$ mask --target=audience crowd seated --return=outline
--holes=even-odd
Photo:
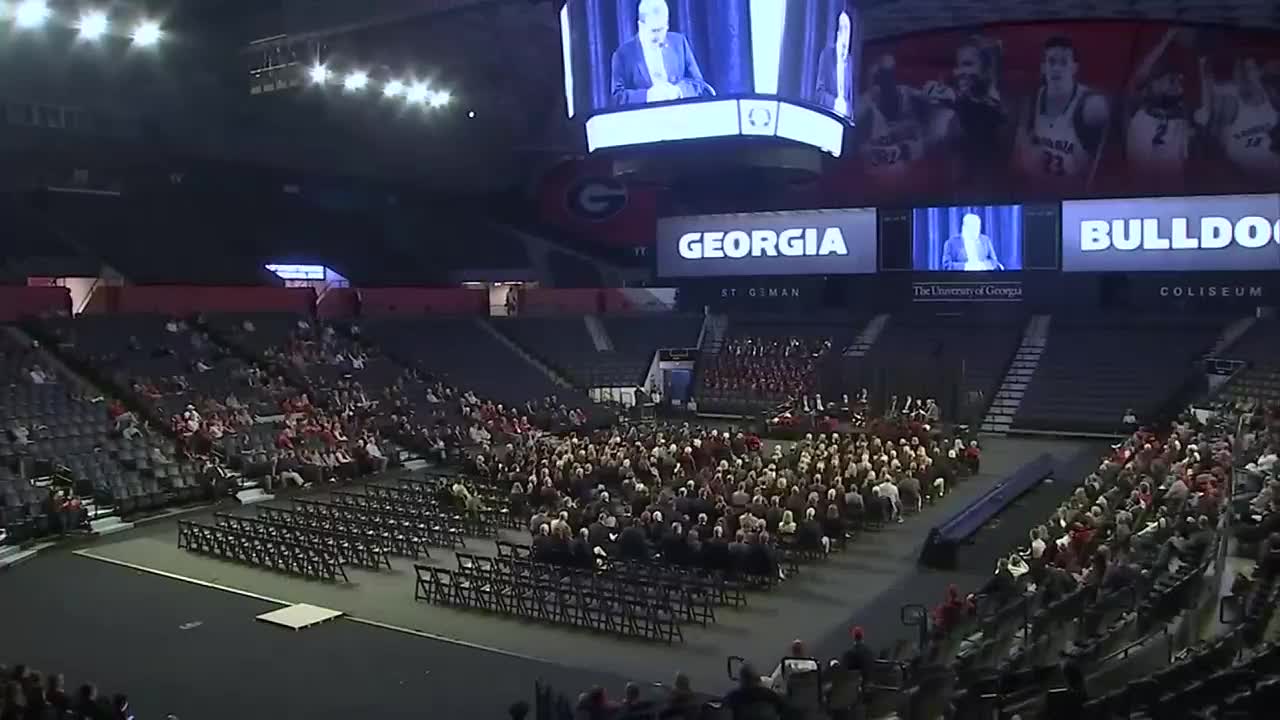
[[[709,365],[701,368],[703,387],[714,393],[731,393],[744,395],[750,398],[772,400],[815,395],[818,389],[818,369],[823,358],[832,350],[831,340],[792,337],[785,338],[743,337],[729,339]]]
[[[127,696],[122,694],[102,695],[94,684],[84,684],[74,691],[68,690],[64,677],[59,674],[45,674],[24,665],[16,665],[11,668],[0,665],[0,718],[7,720],[132,720],[134,716]]]
[[[824,554],[862,524],[896,520],[971,472],[970,466],[950,455],[951,440],[926,425],[913,435],[907,425],[896,426],[900,435],[848,434],[808,435],[785,451],[780,443],[767,452],[756,436],[691,426],[625,424],[588,435],[530,437],[475,456],[476,470],[511,491],[512,506],[529,513],[535,555],[568,561],[603,554],[632,559],[662,558],[671,564],[698,565],[717,570],[776,564],[776,550],[792,548]],[[573,546],[581,541],[587,548],[576,553]]]
[[[928,493],[972,472],[967,445],[930,433],[889,440],[861,434],[807,437],[791,450],[751,451],[747,435],[684,427],[627,427],[586,438],[553,439],[525,448],[511,447],[490,471],[498,481],[511,481],[514,500],[532,511],[531,530],[548,538],[534,544],[550,557],[573,558],[574,530],[589,547],[615,545],[617,554],[662,558],[675,563],[714,563],[732,555],[735,545],[783,547],[790,537],[820,554],[859,522],[893,519],[915,499],[909,493]],[[1025,546],[1002,558],[991,581],[967,594],[954,584],[928,619],[930,645],[907,669],[920,678],[935,664],[964,678],[962,658],[991,628],[974,621],[1012,603],[1025,602],[1031,614],[1045,612],[1074,595],[1095,606],[1111,594],[1126,591],[1158,613],[1162,598],[1179,578],[1197,575],[1215,555],[1218,522],[1229,490],[1233,456],[1234,416],[1225,412],[1205,417],[1188,411],[1166,428],[1142,427],[1114,447],[1042,526],[1033,529]],[[720,700],[735,718],[744,704],[782,707],[786,685],[747,666],[741,670],[739,687]],[[1068,695],[1085,702],[1082,668],[1097,657],[1092,651],[1107,635],[1083,629],[1046,655],[1053,664],[1066,660],[1078,682]],[[1258,492],[1242,510],[1275,525],[1253,535],[1280,539],[1280,482],[1261,477]],[[598,687],[580,697],[580,717],[625,717],[623,704],[611,703]],[[1263,463],[1274,446],[1274,415],[1258,415],[1250,438],[1254,457]],[[862,670],[876,661],[856,627],[853,648],[831,666]],[[993,660],[1003,672],[1018,667],[1019,653],[1010,661]],[[1043,638],[1028,641],[1033,650]]]

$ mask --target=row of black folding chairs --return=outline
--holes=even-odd
[[[433,495],[419,492],[411,487],[378,485],[365,485],[365,495],[394,507],[397,506],[433,512],[451,518],[453,522],[461,525],[467,534],[480,537],[495,537],[502,522],[499,511],[488,509],[476,511],[463,511],[451,506],[442,504]]]
[[[496,527],[519,529],[525,528],[526,519],[511,513],[511,499],[508,488],[498,488],[491,485],[474,483],[477,478],[466,478],[454,475],[436,474],[423,477],[402,477],[397,480],[401,489],[422,496],[437,498],[443,489],[452,492],[452,486],[460,481],[464,481],[470,493],[479,499],[486,509],[481,511],[482,518],[491,519]]]
[[[264,505],[257,506],[258,516],[272,522],[339,533],[379,544],[387,549],[390,554],[412,558],[431,557],[426,538],[410,529],[406,530],[377,523],[354,520],[341,520],[287,508]]]
[[[776,572],[752,572],[747,570],[729,571],[710,571],[703,567],[692,565],[681,565],[667,562],[660,557],[644,560],[616,558],[610,555],[610,563],[629,562],[648,564],[678,572],[722,577],[729,581],[742,583],[753,588],[762,589],[771,588],[781,580]],[[517,557],[527,558],[532,556],[532,546],[514,544],[504,541],[497,541],[499,555],[512,554]],[[785,571],[786,577],[794,577],[800,572],[795,555],[780,551],[777,555],[778,566]]]
[[[424,477],[402,477],[398,479],[402,486],[411,486],[419,492],[433,494],[437,493],[442,489],[447,489],[451,491],[454,485],[462,481],[466,486],[469,493],[479,498],[485,505],[499,509],[510,509],[509,487],[501,488],[485,484],[478,484],[471,479],[457,476],[443,475],[428,475]]]
[[[582,585],[570,580],[559,583],[529,583],[513,580],[501,574],[483,576],[416,564],[415,599],[447,606],[481,609],[528,619],[567,625],[634,638],[672,643],[684,640],[679,616],[673,607],[656,600],[622,597],[600,592],[588,585]]]
[[[704,587],[670,582],[655,582],[531,561],[487,557],[457,552],[457,573],[482,580],[498,574],[503,581],[519,584],[558,586],[567,583],[590,589],[597,593],[623,599],[657,603],[663,607],[670,607],[682,620],[704,626],[716,622],[715,607],[718,600],[710,590]]]
[[[387,550],[378,543],[361,537],[325,530],[278,522],[259,517],[245,517],[224,513],[215,513],[214,518],[217,526],[226,527],[259,537],[300,543],[332,549],[343,563],[371,569],[392,568]]]
[[[178,547],[190,551],[238,561],[252,565],[300,575],[334,581],[340,578],[345,582],[349,581],[339,555],[330,548],[297,542],[257,536],[228,527],[203,525],[190,521],[179,521]]]
[[[461,529],[434,518],[396,512],[353,507],[312,500],[296,498],[291,499],[295,510],[332,520],[365,522],[396,530],[407,535],[412,534],[423,539],[428,545],[449,548],[466,545]]]
[[[708,572],[700,568],[670,564],[660,560],[646,561],[605,558],[603,568],[605,572],[647,583],[678,583],[709,596],[714,604],[727,607],[741,608],[747,604],[746,585],[741,579],[728,577],[722,573]],[[527,562],[533,562],[532,547],[503,541],[496,541],[498,558]],[[559,567],[548,563],[540,563],[552,567]]]
[[[459,535],[475,535],[496,534],[496,527],[491,527],[489,533],[483,532],[479,529],[479,524],[450,509],[443,509],[432,506],[397,502],[377,497],[367,493],[363,494],[343,491],[330,493],[330,502],[336,505],[363,510],[397,514],[431,520],[443,527],[456,530]]]

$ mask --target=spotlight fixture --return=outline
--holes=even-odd
[[[399,80],[391,80],[384,86],[383,91],[384,96],[389,97],[397,97],[405,93],[406,89],[405,85]]]
[[[76,26],[80,37],[86,40],[98,40],[107,34],[110,25],[108,17],[104,11],[87,11],[80,16]]]
[[[144,20],[139,22],[133,30],[130,36],[136,46],[149,46],[154,45],[159,42],[163,34],[160,24],[152,20]]]
[[[323,84],[329,79],[330,71],[324,64],[315,64],[309,71],[310,78],[313,84]]]
[[[45,0],[23,0],[16,5],[13,12],[14,20],[17,27],[23,29],[35,29],[41,27],[50,16],[51,12]]]
[[[439,108],[448,105],[451,100],[451,94],[446,91],[438,91],[430,94],[430,105],[434,108]]]
[[[343,81],[344,88],[349,91],[355,91],[360,90],[366,87],[369,81],[367,73],[360,71],[355,71],[348,74]]]
[[[410,103],[417,104],[425,103],[429,99],[430,91],[425,83],[414,83],[407,91],[406,98]]]

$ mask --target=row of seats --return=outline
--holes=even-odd
[[[1138,418],[1154,418],[1195,373],[1193,362],[1210,350],[1225,323],[1188,317],[1178,324],[1138,321],[1113,321],[1100,328],[1096,323],[1054,319],[1042,357],[1013,422],[1015,428],[1052,430],[1066,428],[1083,431],[1115,432],[1127,410],[1132,410]]]
[[[542,575],[539,564],[513,563],[511,572],[497,570],[487,573],[476,567],[454,570],[416,565],[415,599],[445,606],[486,610],[522,618],[615,634],[624,637],[667,642],[684,641],[678,607],[693,612],[690,606],[681,604],[685,597],[660,588],[622,582],[601,581],[590,575]]]
[[[493,320],[495,327],[531,353],[582,388],[607,387],[634,387],[642,384],[657,350],[665,348],[690,348],[696,346],[702,323],[701,316],[665,314],[654,316],[601,316],[597,319],[613,348],[598,349],[585,319],[580,316],[525,316]]]

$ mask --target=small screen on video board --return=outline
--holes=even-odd
[[[1023,266],[1022,251],[1024,213],[1021,205],[985,205],[920,208],[912,210],[912,268],[918,271],[982,272],[1021,270]]]

